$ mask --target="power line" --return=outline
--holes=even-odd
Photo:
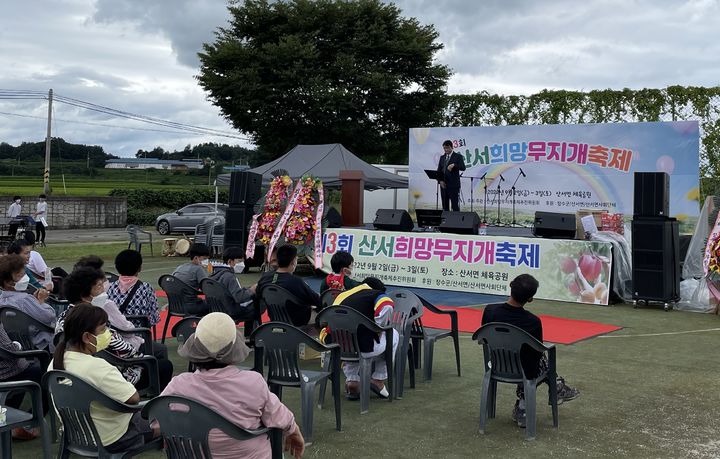
[[[145,115],[141,115],[119,110],[85,101],[55,94],[53,100],[57,102],[108,115],[132,120],[195,134],[232,138],[240,140],[253,141],[247,137],[238,135],[230,132],[175,122],[152,117]],[[23,90],[12,90],[0,89],[0,100],[13,100],[24,99],[28,100],[47,99],[47,95],[41,91]],[[96,123],[74,121],[80,124],[98,125],[108,127],[121,127]],[[174,133],[174,131],[170,131],[136,128],[134,129],[159,132]],[[19,114],[15,114],[3,113],[12,116],[19,116]],[[25,117],[32,117],[26,114]]]
[[[145,131],[187,135],[188,133],[184,132],[157,129],[136,127],[116,125],[83,121],[71,120],[63,119],[54,117],[52,120],[67,123],[98,126],[105,127],[123,129]],[[37,119],[47,121],[46,117],[30,115],[26,115],[15,113],[0,111],[0,115],[4,115],[25,118]],[[199,133],[195,135],[207,135]]]

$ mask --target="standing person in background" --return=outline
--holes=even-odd
[[[17,195],[13,197],[13,203],[9,207],[7,212],[7,216],[13,219],[17,218],[21,214],[22,210],[21,203],[21,197]],[[18,223],[12,224],[12,222],[9,226],[9,235],[14,238],[16,236],[19,225]]]
[[[36,222],[37,243],[45,246],[45,241],[47,222],[47,209],[46,194],[40,194],[38,198],[38,202],[36,206],[36,211],[34,215],[34,218]]]
[[[450,210],[450,203],[453,211],[459,211],[459,194],[461,186],[460,179],[460,171],[466,170],[463,157],[461,154],[453,152],[453,145],[451,140],[445,140],[442,145],[444,152],[439,161],[437,171],[440,186],[442,205],[444,211]]]

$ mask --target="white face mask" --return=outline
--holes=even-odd
[[[244,262],[239,262],[235,264],[233,268],[235,273],[241,273],[244,271],[245,267],[245,266]]]
[[[207,267],[209,264],[209,260],[207,259],[205,259],[201,261],[201,265],[204,267]]]
[[[97,307],[103,307],[108,300],[108,294],[104,292],[92,298],[91,304]]]
[[[15,291],[22,292],[24,292],[28,287],[30,279],[28,275],[26,273],[21,279],[20,281],[16,282],[14,287]]]

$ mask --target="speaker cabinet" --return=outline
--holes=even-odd
[[[647,217],[656,218],[669,216],[669,175],[664,172],[634,172],[634,217]]]
[[[535,236],[549,238],[574,239],[576,232],[576,214],[571,214],[537,211],[535,214],[535,219],[532,231]]]
[[[248,228],[253,216],[253,208],[249,206],[232,205],[231,203],[226,212],[225,222],[224,247],[240,247],[245,248],[247,243]]]
[[[439,227],[441,232],[460,234],[478,234],[478,228],[480,224],[480,218],[476,212],[443,211]]]
[[[679,296],[680,273],[679,252],[679,225],[675,219],[638,219],[632,221],[632,269],[633,299],[638,300],[670,302],[676,300]]]
[[[399,209],[378,209],[376,215],[373,226],[377,229],[392,231],[397,231],[408,232],[413,230],[414,224],[410,216],[407,211]]]
[[[327,228],[340,228],[343,226],[343,222],[342,215],[333,207],[329,207],[325,215],[325,219],[327,220]]]
[[[231,178],[229,194],[229,204],[253,206],[261,197],[262,175],[256,173],[245,171],[231,172]]]

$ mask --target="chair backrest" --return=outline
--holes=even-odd
[[[127,225],[126,228],[126,232],[128,233],[130,240],[131,243],[137,243],[138,241],[138,232],[139,228],[135,225]]]
[[[413,332],[419,329],[415,324],[419,322],[424,310],[422,303],[418,297],[412,291],[405,289],[396,289],[388,293],[394,303],[393,313],[389,323],[399,332],[404,333],[408,328]]]
[[[384,330],[374,322],[359,312],[347,306],[339,305],[323,309],[318,315],[318,319],[319,323],[326,323],[330,329],[333,343],[337,343],[340,348],[340,358],[346,360],[359,360],[360,348],[358,342],[358,330],[361,325],[373,332],[380,332]]]
[[[119,275],[108,271],[104,271],[106,278],[109,282],[114,282],[118,280],[119,279]]]
[[[53,370],[46,373],[42,379],[42,385],[51,395],[55,406],[61,418],[64,427],[63,436],[69,450],[77,454],[87,456],[97,456],[99,451],[105,452],[90,413],[90,407],[92,402],[98,403],[114,411],[122,413],[134,412],[133,408],[115,401],[80,377],[64,371]]]
[[[234,439],[242,441],[269,434],[270,429],[264,427],[259,429],[246,429],[238,426],[207,406],[188,398],[176,396],[159,396],[149,401],[142,410],[143,415],[149,419],[158,421],[164,439],[167,458],[177,459],[208,459],[212,457],[209,445],[208,435],[210,430],[217,429]]]
[[[184,343],[191,334],[194,333],[198,323],[201,319],[201,317],[193,316],[188,316],[190,317],[185,317],[176,323],[173,327],[171,331],[172,336],[176,337],[179,344]]]
[[[280,322],[291,324],[292,321],[288,313],[288,307],[300,306],[302,303],[297,297],[287,290],[280,286],[273,284],[268,284],[263,286],[258,296],[260,302],[261,310],[267,310],[271,321]]]
[[[268,322],[255,329],[251,336],[256,348],[264,348],[263,354],[268,362],[268,382],[286,385],[300,385],[301,372],[299,366],[299,347],[301,343],[314,348],[320,348],[325,347],[306,333],[290,324],[278,322]]]
[[[332,305],[339,294],[343,292],[342,290],[338,289],[327,289],[322,293],[321,298],[321,309],[325,309],[327,307]]]
[[[22,346],[22,350],[29,350],[36,349],[32,339],[37,333],[42,331],[54,333],[54,329],[32,317],[23,311],[10,306],[0,306],[0,321],[11,340],[19,342]]]
[[[164,275],[159,278],[158,283],[162,290],[166,293],[168,301],[168,309],[170,313],[177,314],[186,314],[184,304],[187,299],[194,296],[197,296],[197,291],[189,285],[172,275]]]
[[[539,352],[544,352],[547,348],[527,332],[511,324],[493,322],[482,326],[473,335],[472,339],[477,341],[483,346],[486,371],[492,371],[493,378],[511,382],[521,382],[524,375],[521,359],[521,351],[524,346]]]
[[[233,309],[234,300],[226,286],[211,278],[204,278],[201,283],[201,291],[205,294],[209,312],[222,312],[230,315]]]

